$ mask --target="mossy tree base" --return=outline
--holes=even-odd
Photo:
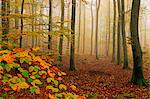
[[[135,85],[136,85],[149,87],[150,85],[147,83],[146,83],[145,79],[139,79],[133,78],[128,82]]]

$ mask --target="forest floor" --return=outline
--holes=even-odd
[[[94,56],[76,56],[76,60],[75,62],[77,69],[77,71],[73,72],[68,71],[69,63],[69,59],[68,57],[64,57],[63,63],[64,65],[66,73],[67,71],[67,76],[65,77],[65,81],[69,83],[71,83],[77,86],[78,90],[80,90],[78,93],[89,97],[89,99],[131,99],[150,99],[150,90],[149,88],[133,85],[127,82],[131,79],[132,75],[132,69],[127,70],[123,70],[122,67],[122,66],[112,64],[109,58],[101,58],[98,60],[96,60]],[[144,68],[143,72],[144,72],[145,79],[150,80],[150,70]]]

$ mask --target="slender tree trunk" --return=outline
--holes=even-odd
[[[99,59],[98,52],[98,29],[99,17],[98,18],[99,14],[100,4],[100,0],[97,1],[97,0],[96,1],[96,29],[95,34],[96,32],[95,39],[95,47],[96,57],[97,61]]]
[[[108,10],[108,18],[109,16],[108,21],[108,38],[107,51],[107,56],[109,56],[109,52],[110,42],[110,0],[108,0],[108,7],[109,5]]]
[[[35,8],[34,10],[34,4],[35,4],[34,0],[32,2],[32,32],[34,32],[34,12]],[[32,37],[32,47],[33,49],[35,44],[34,39],[34,34]]]
[[[64,28],[64,0],[61,0],[61,32],[59,44],[59,58],[58,56],[59,65],[61,66],[64,65],[60,62],[62,62],[62,58],[63,44],[63,32],[62,32]]]
[[[68,20],[67,27],[69,31],[70,29],[70,3],[68,3],[67,14],[67,18]],[[70,40],[70,36],[68,36],[67,41],[67,54],[69,54],[69,46]],[[71,32],[68,31],[68,35],[71,35],[69,33]]]
[[[114,62],[115,63],[116,56],[115,58],[116,50],[116,0],[113,0],[114,8],[114,15],[113,28],[113,49],[112,58],[112,62]]]
[[[138,0],[133,0],[132,4],[131,17],[130,27],[131,31],[130,29],[131,33],[132,45],[133,61],[134,65],[133,72],[132,76],[131,83],[138,85],[147,86],[147,84],[145,82],[143,74],[142,63],[142,51],[139,40],[138,25],[139,16],[140,2],[142,1]]]
[[[120,30],[121,32],[120,24],[121,20],[120,11],[120,0],[117,0],[118,6],[118,28],[117,33],[118,31],[117,38],[117,65],[120,65],[121,61],[120,63]]]
[[[18,6],[18,0],[15,0],[15,14],[18,14],[19,12],[19,6],[18,8],[19,4]],[[15,18],[15,28],[16,30],[19,29],[19,22],[18,18],[19,17]]]
[[[81,30],[81,10],[82,0],[80,0],[79,3],[79,28],[78,33],[79,31],[78,38],[78,43],[77,52],[79,52],[80,44],[80,38],[81,32],[80,34]]]
[[[70,55],[70,70],[72,71],[76,70],[74,60],[75,44],[75,23],[76,9],[76,0],[72,0],[72,10],[71,23],[71,28],[72,32],[71,33],[71,42]]]
[[[49,20],[48,31],[51,32],[52,30],[52,0],[49,0]],[[52,38],[50,34],[48,36],[48,49],[52,49]]]
[[[8,1],[4,0],[1,1],[2,7],[1,5],[2,15],[2,40],[4,44],[2,47],[3,49],[7,49],[8,47],[7,46],[8,40],[7,35],[9,31],[9,19],[5,17],[9,15],[8,10],[7,12],[8,8],[7,10],[7,5]]]
[[[93,49],[93,27],[94,23],[93,20],[94,22],[93,9],[93,0],[91,0],[91,50],[90,54],[92,55]]]
[[[84,14],[83,12],[84,15],[83,16],[84,20],[83,18],[84,21],[83,26],[84,26],[83,31],[83,55],[85,52],[85,30],[86,26],[85,28],[86,23],[85,25],[86,17],[86,12],[85,3],[83,6]]]
[[[122,36],[122,40],[123,48],[124,58],[123,69],[128,69],[129,68],[128,64],[128,60],[127,49],[126,37],[125,26],[125,11],[124,4],[124,0],[122,0],[121,3],[121,24]]]
[[[20,40],[20,48],[22,48],[22,39],[23,27],[23,18],[24,6],[24,0],[22,0],[21,11],[21,16],[22,14],[21,21],[21,27]]]

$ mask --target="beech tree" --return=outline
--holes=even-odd
[[[113,0],[114,10],[114,14],[113,27],[113,49],[112,58],[112,62],[115,62],[115,58],[117,57],[115,57],[116,49],[116,36],[115,38],[116,34],[116,0]]]
[[[124,0],[121,0],[121,23],[122,37],[123,51],[124,61],[123,65],[123,69],[125,69],[129,68],[128,65],[128,61],[127,48],[126,37],[125,24],[125,11]]]
[[[99,18],[99,14],[100,4],[100,0],[96,0],[96,25],[95,34],[96,32],[95,37],[95,49],[96,55],[96,59],[99,59],[98,52],[98,28]]]
[[[49,0],[49,20],[48,31],[51,32],[52,30],[52,0]],[[52,47],[52,42],[51,44],[52,40],[51,42],[52,38],[50,34],[48,36],[48,49],[51,49]]]
[[[90,54],[92,55],[93,49],[93,38],[94,34],[93,31],[94,33],[93,29],[94,25],[93,27],[94,23],[94,19],[93,10],[93,0],[91,0],[91,50]]]
[[[120,34],[121,30],[119,29],[121,29],[120,25],[121,19],[120,6],[120,0],[117,0],[118,8],[118,22],[117,33],[118,31],[117,36],[117,64],[120,65]]]
[[[58,56],[59,65],[62,66],[62,62],[61,64],[62,61],[62,57],[63,45],[63,36],[64,22],[64,4],[65,6],[64,1],[65,0],[61,0],[61,27],[60,28],[61,32],[59,44],[59,58]]]
[[[24,0],[22,0],[21,11],[21,16],[22,14],[21,21],[21,27],[20,40],[20,48],[22,48],[22,39],[23,27],[23,18],[24,6]]]
[[[1,5],[2,15],[2,40],[4,44],[3,49],[7,49],[8,38],[7,35],[9,32],[9,18],[8,18],[10,11],[10,1],[9,0],[5,1],[7,0],[3,0],[1,1],[2,7]]]
[[[72,0],[72,9],[71,22],[71,31],[72,29],[71,36],[71,42],[70,55],[70,70],[72,71],[76,70],[74,60],[75,46],[75,22],[76,8],[76,0]]]
[[[133,62],[134,64],[132,77],[130,82],[136,85],[148,86],[148,83],[147,85],[144,79],[143,72],[142,63],[143,65],[142,56],[142,51],[141,46],[139,40],[138,24],[139,16],[140,4],[141,0],[133,0],[132,4],[131,17],[130,28],[131,34],[132,46]]]

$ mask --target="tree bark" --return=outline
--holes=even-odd
[[[120,0],[117,0],[118,6],[118,24],[117,33],[118,31],[117,38],[117,65],[120,65],[120,33],[121,29],[120,24],[121,19],[120,14]]]
[[[80,38],[81,32],[80,34],[81,30],[81,10],[82,0],[80,0],[79,3],[79,28],[78,33],[79,31],[78,38],[78,43],[77,52],[79,52],[80,44]]]
[[[76,70],[74,60],[75,44],[75,22],[76,8],[76,0],[72,0],[72,10],[71,23],[71,28],[72,32],[71,33],[71,42],[70,55],[70,69],[71,71],[75,71]]]
[[[91,50],[90,55],[92,55],[93,49],[93,28],[94,22],[93,9],[93,0],[91,0]]]
[[[112,62],[114,62],[115,63],[116,56],[115,58],[116,50],[116,0],[113,0],[114,10],[114,15],[113,28],[113,49],[112,58]]]
[[[124,4],[124,0],[122,0],[121,3],[121,23],[122,37],[123,51],[124,58],[123,69],[128,69],[129,68],[128,64],[128,60],[127,49],[126,37],[125,24],[125,11]]]
[[[63,36],[64,22],[64,0],[61,0],[61,32],[59,44],[59,55],[58,59],[59,63],[58,65],[61,66],[64,65],[60,62],[62,62],[62,58],[63,44]]]
[[[48,31],[51,32],[52,30],[52,0],[49,0],[49,20]],[[52,40],[51,42],[52,38],[50,34],[48,36],[48,49],[52,49]]]
[[[84,13],[83,11],[83,21],[84,19],[83,27],[84,25],[83,32],[83,55],[85,52],[85,30],[86,26],[85,28],[86,23],[85,25],[86,16],[86,12],[85,3],[83,6]]]
[[[23,27],[23,18],[24,6],[24,0],[22,0],[21,11],[21,16],[22,14],[21,19],[21,27],[20,40],[20,48],[22,48],[22,39]]]
[[[133,0],[132,5],[131,16],[130,29],[131,33],[132,47],[133,60],[134,66],[133,71],[132,78],[130,82],[136,85],[147,86],[147,84],[145,82],[143,74],[142,63],[142,51],[139,40],[138,25],[139,16],[140,2],[142,1],[138,0]]]
[[[95,34],[96,32],[95,39],[95,47],[96,57],[97,61],[99,59],[98,52],[98,29],[99,17],[98,18],[99,14],[100,4],[100,0],[97,1],[97,0],[96,1],[96,25]]]

